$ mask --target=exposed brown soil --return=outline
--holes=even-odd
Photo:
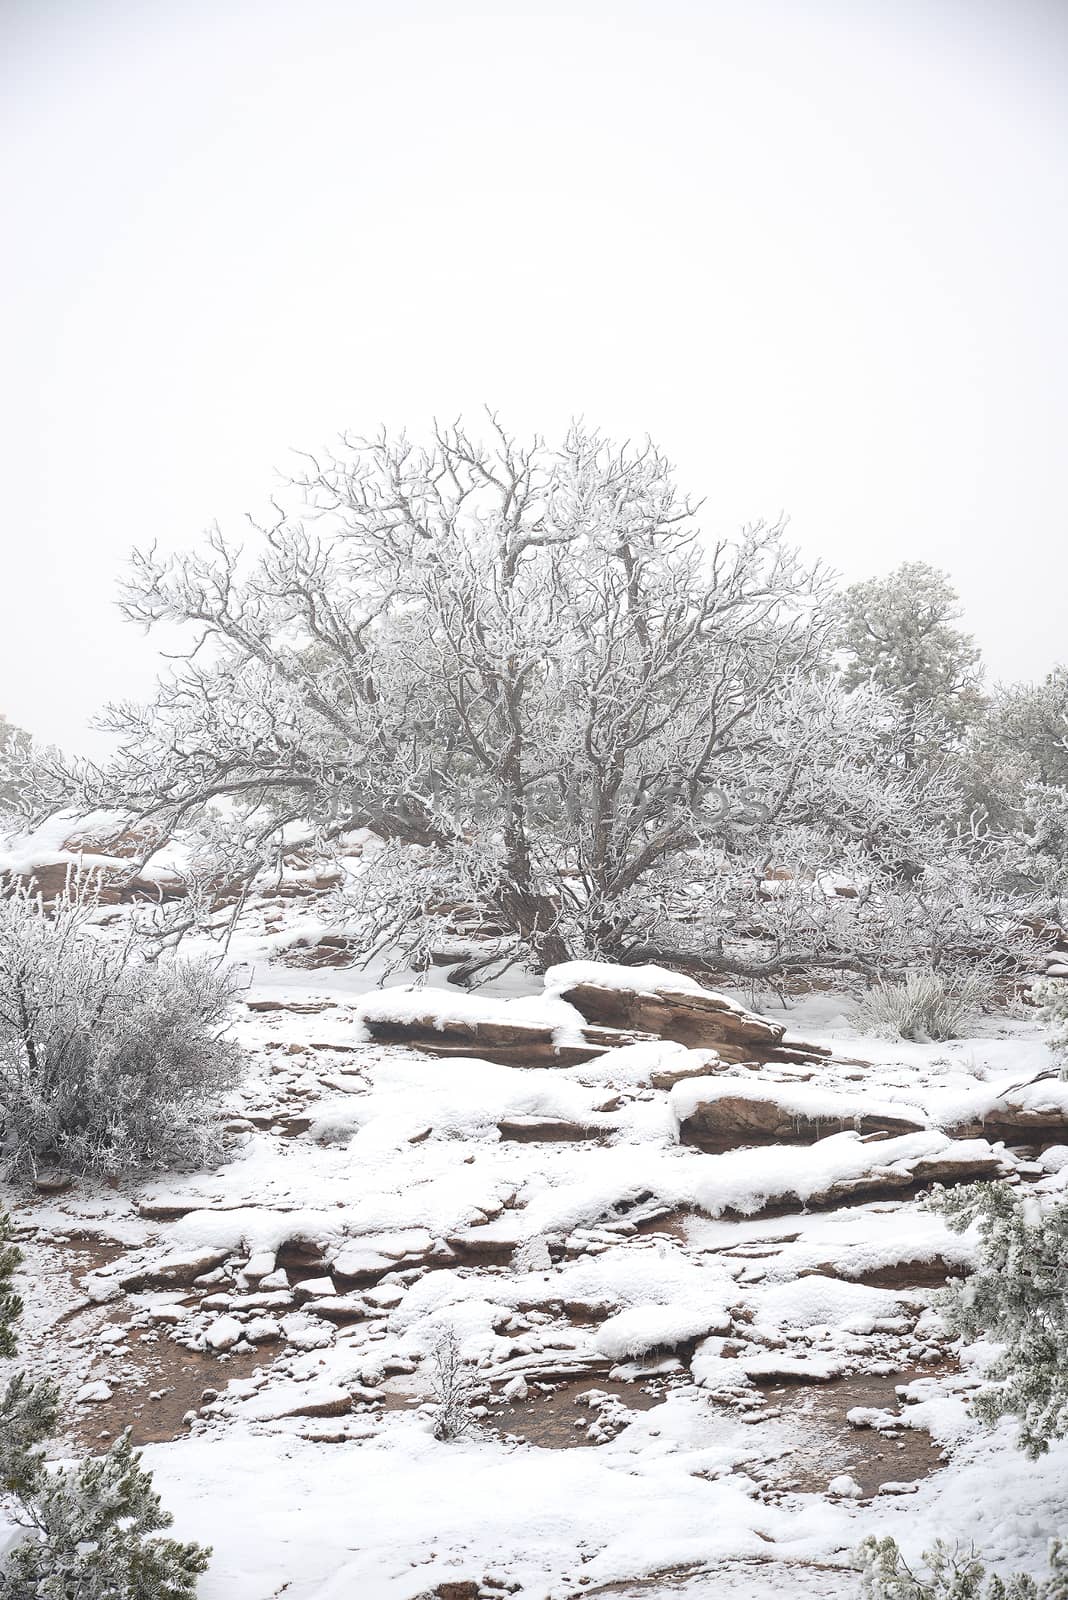
[[[58,1328],[94,1308],[87,1300],[80,1281],[84,1275],[107,1266],[125,1254],[125,1247],[112,1239],[80,1233],[57,1237],[47,1236],[47,1244],[50,1250],[54,1250],[57,1263],[67,1276],[75,1303],[57,1317],[51,1327]],[[26,1215],[24,1211],[16,1220],[21,1223]]]
[[[650,1392],[646,1388],[605,1378],[587,1376],[566,1381],[544,1393],[532,1382],[528,1399],[494,1409],[492,1417],[494,1427],[504,1434],[546,1448],[594,1447],[595,1442],[577,1422],[588,1422],[598,1413],[576,1403],[576,1397],[592,1389],[614,1395],[631,1411],[648,1411],[663,1402],[663,1392]]]
[[[231,1379],[247,1377],[270,1364],[270,1354],[261,1350],[221,1357],[216,1354],[191,1352],[160,1333],[157,1343],[141,1344],[135,1334],[122,1360],[123,1369],[135,1365],[144,1385],[134,1388],[114,1387],[112,1400],[74,1406],[67,1417],[69,1435],[95,1452],[107,1445],[107,1436],[116,1437],[129,1427],[134,1445],[168,1441],[186,1434],[185,1414],[199,1409],[205,1389],[223,1390]]]
[[[62,1342],[93,1331],[94,1326],[125,1327],[128,1336],[110,1352],[102,1346],[85,1376],[87,1382],[105,1381],[113,1392],[110,1400],[66,1405],[60,1417],[64,1439],[98,1452],[128,1427],[135,1445],[171,1440],[186,1433],[185,1415],[200,1408],[205,1389],[223,1390],[231,1378],[245,1377],[270,1364],[277,1345],[239,1354],[196,1353],[173,1342],[165,1328],[131,1326],[133,1307],[128,1300],[98,1304],[87,1302],[80,1281],[85,1274],[108,1265],[126,1253],[126,1247],[112,1239],[74,1232],[61,1236],[50,1236],[48,1242],[77,1296],[77,1303],[61,1314],[41,1336],[39,1351],[45,1371],[51,1367],[50,1353]]]
[[[930,1376],[935,1369],[925,1366],[886,1376],[867,1374],[838,1379],[816,1386],[773,1383],[759,1385],[769,1402],[788,1420],[804,1423],[803,1434],[806,1442],[764,1474],[764,1481],[780,1488],[804,1492],[824,1492],[831,1477],[847,1471],[867,1496],[875,1493],[883,1482],[914,1482],[927,1476],[942,1465],[942,1452],[925,1431],[903,1427],[896,1439],[871,1429],[855,1429],[847,1420],[847,1413],[854,1407],[882,1408],[897,1413],[900,1407],[895,1387],[920,1376]]]
[[[42,1235],[47,1241],[48,1245],[61,1254],[73,1283],[77,1286],[80,1278],[88,1272],[96,1271],[110,1264],[125,1254],[128,1247],[109,1237],[103,1237],[80,1230],[76,1232],[72,1229],[68,1234],[60,1236],[48,1234]],[[23,1211],[14,1213],[14,1221],[32,1226],[32,1214]]]
[[[696,1576],[707,1575],[707,1568],[690,1563],[683,1565],[675,1565],[638,1578],[575,1589],[568,1594],[567,1600],[577,1600],[581,1596],[622,1596],[645,1593],[652,1588],[681,1588]]]
[[[780,1591],[794,1600],[826,1600],[829,1595],[841,1593],[842,1568],[816,1562],[784,1561],[770,1556],[745,1558],[711,1568],[701,1564],[678,1565],[636,1578],[574,1589],[568,1592],[565,1600],[578,1600],[582,1597],[614,1597],[618,1600],[640,1599],[653,1589],[658,1592],[675,1591],[681,1595],[692,1594],[696,1600],[751,1600],[750,1574],[767,1567],[773,1559],[782,1583],[790,1583]]]

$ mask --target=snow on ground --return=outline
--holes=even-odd
[[[1013,1448],[1011,1424],[980,1433],[966,1407],[990,1352],[957,1350],[936,1311],[941,1282],[968,1267],[975,1245],[922,1207],[907,1179],[913,1162],[991,1150],[984,1139],[952,1140],[951,1130],[1049,1063],[1037,1030],[1027,1022],[988,1020],[980,1037],[948,1046],[897,1045],[856,1036],[837,997],[814,997],[781,1019],[848,1058],[795,1080],[788,1071],[736,1071],[658,1091],[650,1074],[697,1054],[669,1044],[631,1046],[572,1069],[518,1068],[370,1044],[360,1021],[368,980],[324,968],[308,974],[256,965],[254,979],[238,1028],[253,1057],[248,1081],[227,1110],[235,1146],[218,1170],[149,1180],[127,1194],[87,1184],[18,1205],[26,1240],[24,1361],[61,1379],[70,1434],[84,1448],[132,1421],[180,1533],[215,1547],[201,1600],[413,1600],[448,1582],[476,1582],[484,1593],[556,1600],[609,1586],[615,1595],[855,1597],[848,1553],[866,1533],[892,1532],[911,1556],[938,1537],[976,1542],[993,1562],[1038,1570],[1063,1518],[1068,1444],[1033,1464]],[[678,1143],[678,1110],[741,1079],[786,1103],[917,1112],[922,1131],[873,1141],[848,1130],[811,1143],[707,1153]],[[432,1437],[433,1350],[446,1332],[456,1339],[476,1386],[480,1431],[453,1443]],[[1068,1152],[1035,1161],[995,1146],[1008,1181],[1068,1182]],[[876,1174],[856,1203],[813,1207],[814,1197]],[[434,1000],[496,1017],[500,1001]],[[425,1008],[402,989],[369,1004]],[[1060,1104],[1061,1086],[1041,1084],[1034,1105]],[[531,1013],[572,1009],[556,999],[530,1002]],[[255,940],[237,938],[237,958],[252,961]]]

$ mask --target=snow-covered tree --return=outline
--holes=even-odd
[[[0,1482],[21,1532],[0,1561],[0,1600],[193,1600],[199,1576],[206,1570],[211,1552],[195,1543],[157,1537],[173,1523],[125,1434],[114,1442],[104,1455],[49,1469],[44,1462],[43,1444],[55,1432],[59,1393],[50,1381],[29,1385],[20,1374],[11,1381],[0,1403]]]
[[[0,1559],[0,1600],[194,1600],[199,1575],[206,1570],[210,1552],[199,1545],[155,1537],[172,1523],[125,1434],[103,1456],[53,1468],[46,1465],[45,1446],[55,1433],[59,1415],[59,1388],[49,1379],[33,1382],[16,1372],[0,1395],[0,1500],[19,1532]],[[0,1216],[0,1356],[15,1354],[13,1326],[22,1304],[5,1289],[19,1254],[7,1245],[7,1218]]]
[[[983,1336],[1004,1347],[986,1374],[991,1382],[975,1397],[975,1412],[989,1424],[1007,1414],[1019,1418],[1019,1444],[1032,1458],[1047,1452],[1050,1441],[1068,1432],[1068,1202],[1024,1194],[1000,1184],[976,1184],[940,1193],[934,1200],[952,1228],[961,1231],[974,1222],[980,1235],[979,1263],[967,1279],[947,1292],[946,1314],[954,1331],[969,1341]]]
[[[989,819],[998,821],[1007,871],[1043,909],[1050,920],[1061,923],[1068,920],[1068,788],[1029,781],[1014,791],[1003,790],[1000,818],[996,813]]]
[[[500,938],[482,960],[528,959],[539,968],[572,954],[695,963],[710,971],[770,977],[816,964],[877,972],[984,955],[1012,922],[1011,910],[987,893],[992,874],[952,839],[944,820],[956,807],[944,774],[909,770],[921,709],[905,725],[891,697],[866,681],[847,688],[827,674],[830,583],[787,546],[781,526],[754,525],[732,541],[706,539],[658,450],[619,448],[579,426],[557,447],[518,443],[494,422],[489,446],[455,425],[419,448],[404,438],[346,439],[336,455],[314,462],[249,556],[216,532],[197,555],[136,555],[124,608],[145,626],[187,624],[196,642],[148,707],[118,706],[108,716],[123,752],[106,774],[82,773],[81,797],[126,806],[167,834],[194,821],[224,849],[203,855],[207,883],[245,881],[284,851],[289,829],[310,826],[321,848],[357,829],[370,829],[385,845],[361,876],[349,910],[368,952],[388,944],[418,963],[461,906]]]
[[[20,1531],[0,1559],[0,1600],[194,1600],[199,1576],[206,1570],[211,1551],[196,1544],[157,1537],[175,1519],[165,1510],[125,1433],[101,1456],[55,1467],[46,1465],[45,1446],[57,1431],[60,1393],[52,1379],[30,1382],[23,1373],[15,1373],[0,1396],[0,1501]],[[7,1311],[12,1322],[22,1308],[13,1301]],[[14,1337],[0,1354],[14,1354]],[[5,1276],[0,1255],[0,1291]]]
[[[1040,684],[1001,686],[994,691],[985,714],[972,730],[961,754],[963,792],[968,815],[979,820],[985,830],[1002,834],[1007,844],[1013,882],[1035,898],[1049,924],[1063,926],[1068,919],[1068,669],[1059,666]]]
[[[959,598],[945,573],[923,562],[905,562],[888,575],[851,585],[841,598],[838,643],[845,656],[843,679],[850,686],[870,681],[882,687],[899,704],[908,732],[906,749],[911,762],[933,758],[973,720],[982,706],[980,653],[972,637],[955,626],[961,615]],[[922,715],[923,728],[915,719]]]
[[[893,1537],[867,1538],[857,1550],[853,1562],[861,1570],[861,1594],[864,1600],[1068,1600],[1068,1543],[1052,1541],[1048,1576],[1037,1582],[1025,1573],[1015,1573],[1006,1580],[988,1572],[983,1562],[973,1551],[963,1553],[938,1540],[923,1556],[923,1566],[914,1570],[906,1561]]]
[[[28,734],[0,713],[0,813],[18,808],[23,797],[22,774],[30,759],[32,743]]]
[[[711,802],[702,819],[707,831],[674,848],[657,850],[634,881],[593,894],[583,865],[585,816],[556,815],[550,827],[533,833],[539,876],[553,885],[557,932],[569,953],[627,961],[650,960],[772,982],[783,974],[816,966],[873,975],[902,973],[917,964],[934,969],[955,987],[1025,958],[1033,943],[1018,918],[1025,903],[1001,892],[997,850],[990,845],[969,851],[941,823],[952,810],[951,790],[943,777],[909,772],[889,759],[880,695],[867,689],[847,693],[825,680],[800,680],[753,716],[748,757],[748,816],[722,817]],[[342,901],[340,913],[367,936],[371,949],[391,944],[418,968],[438,942],[448,945],[452,906],[475,907],[490,921],[501,921],[496,879],[480,838],[449,853],[394,844],[372,856]],[[775,783],[781,790],[773,813],[755,798]],[[498,945],[506,960],[518,942],[505,936]]]
[[[57,1386],[49,1379],[32,1384],[23,1373],[16,1373],[9,1381],[0,1398],[0,1491],[17,1495],[23,1500],[29,1499],[42,1478],[45,1468],[45,1443],[55,1432],[59,1411],[59,1394]]]
[[[995,691],[987,720],[986,737],[995,747],[1019,757],[1029,764],[1033,778],[1041,784],[1068,788],[1068,667],[1059,664],[1039,684],[1018,684],[1000,687]]]
[[[959,753],[966,806],[989,827],[1042,843],[1044,813],[1050,809],[1051,797],[1068,795],[1068,668],[1059,665],[1040,684],[1027,683],[995,686]]]
[[[236,993],[232,981],[207,962],[145,962],[132,942],[101,939],[90,902],[66,898],[47,913],[24,892],[0,900],[0,1156],[12,1173],[32,1172],[47,1162],[116,1176],[136,1168],[201,1162],[215,1146],[210,1114],[219,1097],[239,1080],[243,1052],[225,1034]]]
[[[13,1243],[10,1219],[6,1213],[0,1212],[0,1359],[11,1358],[15,1353],[14,1323],[22,1311],[22,1302],[11,1286],[11,1279],[21,1260],[21,1253]]]

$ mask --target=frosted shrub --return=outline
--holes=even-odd
[[[145,963],[132,943],[106,942],[91,922],[91,907],[73,900],[60,901],[51,917],[24,894],[0,901],[0,1153],[11,1175],[30,1174],[49,1164],[114,1176],[147,1167],[203,1164],[215,1155],[218,1143],[209,1114],[215,1100],[238,1082],[244,1058],[239,1046],[224,1036],[236,992],[231,980],[203,962]]]
[[[921,1043],[963,1037],[989,991],[989,982],[985,974],[962,975],[951,984],[938,972],[913,972],[901,982],[876,984],[855,1007],[853,1019],[862,1029],[882,1037],[901,1038]]]
[[[1053,1203],[995,1184],[975,1184],[936,1194],[933,1203],[956,1232],[976,1222],[980,1238],[978,1266],[964,1282],[947,1292],[946,1317],[954,1332],[969,1340],[986,1337],[1005,1347],[987,1372],[991,1385],[978,1393],[973,1406],[978,1417],[991,1424],[1006,1414],[1019,1418],[1019,1444],[1032,1459],[1046,1452],[1050,1440],[1068,1434],[1068,1232],[1068,1202]]]
[[[854,1563],[862,1573],[861,1594],[864,1600],[1068,1600],[1068,1545],[1055,1540],[1051,1548],[1049,1578],[1037,1583],[1025,1573],[1015,1573],[1006,1581],[995,1575],[987,1575],[984,1564],[971,1552],[963,1555],[939,1541],[923,1555],[924,1568],[914,1572],[905,1561],[894,1539],[887,1537],[881,1540],[867,1538],[855,1553]]]

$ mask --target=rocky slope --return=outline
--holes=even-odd
[[[396,987],[359,999],[338,986],[254,988],[238,1025],[254,1067],[229,1112],[232,1158],[219,1170],[146,1183],[126,1195],[84,1184],[20,1200],[30,1364],[61,1377],[70,1433],[89,1446],[132,1424],[186,1533],[216,1545],[203,1600],[486,1594],[676,1593],[853,1595],[847,1551],[869,1530],[970,1536],[976,1495],[996,1477],[1005,1511],[996,1557],[1040,1564],[1065,1451],[1025,1479],[1007,1434],[979,1438],[966,1412],[985,1355],[953,1345],[936,1310],[939,1285],[967,1270],[972,1246],[921,1205],[925,1186],[971,1178],[1054,1186],[1068,1179],[1068,1096],[1041,1074],[1045,1052],[1020,1024],[1004,1036],[938,1049],[829,1037],[792,1047],[783,1022],[757,1017],[735,1001],[611,970],[550,975],[548,996],[471,1001],[466,1021],[496,1030],[497,1062],[450,1030],[464,999]],[[452,1444],[433,1439],[436,1349],[452,1338],[473,1388],[474,1431]],[[628,1041],[590,1037],[620,1027]]]

